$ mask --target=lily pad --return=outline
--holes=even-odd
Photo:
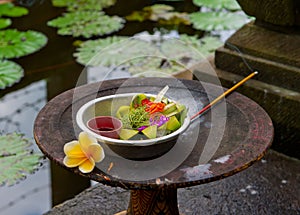
[[[154,55],[158,54],[157,48],[153,46],[148,42],[137,39],[118,36],[115,36],[102,39],[86,41],[81,44],[74,56],[77,62],[84,65],[95,66],[101,65],[106,66],[119,65],[125,63],[129,64],[131,63],[140,61],[142,56]]]
[[[212,37],[208,36],[200,39],[196,36],[192,36],[181,34],[179,39],[173,39],[164,41],[161,45],[161,50],[165,55],[167,57],[171,59],[175,60],[184,65],[188,67],[198,61],[212,53],[219,47],[223,44],[217,37]]]
[[[161,4],[155,4],[155,5],[144,7],[142,11],[135,11],[131,14],[127,16],[126,17],[127,20],[132,21],[139,21],[141,22],[147,20],[155,21],[166,25],[175,25],[182,24],[189,25],[190,23],[189,18],[187,13],[181,12],[176,12],[172,6]]]
[[[201,46],[199,47],[199,51],[206,56],[211,54],[215,52],[216,49],[223,45],[223,43],[219,38],[210,36],[205,37],[200,39]]]
[[[112,33],[121,29],[124,25],[124,21],[121,17],[115,16],[109,16],[104,14],[104,12],[94,11],[78,11],[74,12],[70,12],[65,14],[61,17],[52,20],[47,23],[49,26],[58,28],[58,34],[63,35],[72,35],[73,37],[77,37],[81,36],[85,38],[89,38],[93,36],[100,36]]]
[[[120,41],[128,39],[128,37],[120,36],[111,36],[113,37],[109,37],[102,39],[92,40],[88,40],[84,42],[81,43],[74,54],[74,58],[75,57],[77,62],[84,65],[91,65],[91,60],[103,50],[113,44],[120,42]],[[92,66],[103,65],[110,66],[110,62],[101,62],[101,59],[99,59],[99,62],[93,62]]]
[[[202,57],[199,54],[197,48],[198,48],[200,44],[199,40],[197,36],[185,36],[181,35],[179,39],[175,38],[163,41],[160,48],[161,51],[167,58],[172,59],[178,62],[180,62],[182,59],[184,64],[189,64],[192,59],[198,59]]]
[[[176,72],[183,71],[187,68],[186,67],[171,59],[158,57],[144,57],[142,61],[137,64],[130,65],[128,69],[128,71],[131,75],[139,77],[167,77]]]
[[[52,0],[52,2],[53,6],[58,7],[67,7],[68,12],[69,11],[88,10],[101,10],[110,6],[114,5],[116,2],[116,0],[75,0],[77,1],[71,0]]]
[[[3,89],[17,82],[23,77],[24,73],[23,68],[17,64],[13,62],[5,60],[0,61],[0,89]]]
[[[41,163],[42,156],[36,153],[32,153],[32,151],[29,147],[33,144],[29,140],[24,138],[21,134],[12,133],[14,134],[1,135],[0,138],[0,185],[12,185],[16,183],[25,178],[27,174],[32,173],[37,170]]]
[[[218,48],[223,45],[223,42],[217,37],[209,36],[205,36],[201,38],[199,38],[196,36],[191,36],[184,34],[182,35],[180,35],[180,40],[186,44],[186,47],[189,47],[195,49],[201,53],[202,55],[207,56],[211,54]]]
[[[153,13],[160,14],[172,11],[174,10],[174,7],[170,6],[171,5],[159,4],[153,4],[155,5],[145,7],[143,10],[146,11],[152,11]]]
[[[178,72],[186,70],[192,66],[200,62],[204,58],[215,51],[219,47],[223,44],[218,38],[214,37],[205,37],[200,39],[196,36],[192,36],[181,34],[179,39],[170,39],[162,41],[160,46],[161,56],[165,56],[160,58],[149,57],[145,57],[143,61],[139,62],[138,64],[130,65],[128,70],[132,75],[145,77],[164,76]]]
[[[190,19],[195,29],[207,31],[218,30],[224,30],[237,29],[239,28],[247,22],[247,18],[244,16],[235,13],[217,12],[196,12],[190,14]]]
[[[134,38],[115,36],[103,39],[93,40],[82,42],[74,55],[78,63],[88,66],[116,66],[120,65],[127,66],[129,72],[133,75],[141,74],[144,76],[156,76],[162,74],[169,74],[183,70],[195,64],[208,55],[214,52],[216,48],[220,47],[223,43],[216,37],[205,37],[200,39],[196,36],[180,35],[180,39],[169,39],[162,41],[159,46],[155,43]],[[157,75],[150,75],[154,73]]]
[[[6,28],[6,27],[10,26],[12,22],[11,23],[11,19],[1,18],[0,19],[0,29]]]
[[[0,59],[7,58],[7,59],[11,58],[15,58],[27,55],[32,53],[35,52],[43,47],[47,42],[47,38],[44,34],[34,31],[30,31],[23,32],[13,29],[9,29],[1,31],[0,32]]]
[[[26,8],[18,6],[13,5],[15,4],[10,3],[6,3],[4,4],[0,4],[0,16],[17,17],[18,17],[29,14],[28,13],[28,10]]]
[[[214,9],[226,9],[235,11],[236,10],[241,10],[241,9],[239,5],[236,0],[193,0],[193,3],[201,8],[202,6]]]

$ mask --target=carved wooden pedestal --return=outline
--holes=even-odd
[[[67,169],[75,174],[115,187],[131,190],[131,197],[128,210],[117,214],[142,215],[179,215],[177,200],[177,189],[187,187],[194,186],[222,179],[245,169],[262,157],[271,143],[273,136],[273,129],[272,122],[264,110],[251,100],[237,93],[233,93],[226,98],[226,116],[217,106],[205,115],[204,121],[197,120],[185,131],[187,135],[178,140],[171,152],[156,159],[145,162],[128,160],[118,156],[106,150],[105,159],[90,173],[82,173],[76,168],[67,168],[63,162],[65,156],[63,148],[66,143],[76,139],[80,130],[76,124],[74,116],[82,105],[93,99],[114,94],[120,90],[134,92],[156,92],[168,84],[170,92],[176,92],[180,96],[180,92],[188,90],[192,95],[186,103],[192,116],[197,110],[192,111],[192,99],[198,101],[197,105],[206,98],[204,88],[214,98],[219,95],[218,86],[196,81],[161,78],[135,78],[131,79],[119,79],[90,84],[64,92],[50,101],[40,112],[35,122],[34,132],[36,143],[44,154],[56,164]],[[216,136],[222,137],[219,147],[211,159],[203,164],[199,162],[200,156],[211,132]],[[207,122],[212,122],[216,125],[221,125],[221,117],[226,117],[226,123],[225,130],[221,132],[214,132],[215,126],[202,126]],[[150,172],[153,168],[157,168],[150,175],[139,178],[133,178]],[[223,162],[219,162],[220,157],[223,161],[224,156],[229,159]],[[215,139],[208,141],[209,146],[214,143]],[[114,164],[111,170],[110,163]],[[186,85],[187,89],[181,87]]]
[[[169,188],[164,188],[156,190],[131,190],[129,206],[127,212],[128,215],[178,215],[179,213],[177,202],[177,190]]]

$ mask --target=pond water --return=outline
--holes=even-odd
[[[34,120],[38,113],[48,100],[60,93],[75,86],[78,78],[83,69],[83,67],[76,63],[72,57],[75,47],[72,45],[75,40],[70,37],[57,36],[56,29],[47,27],[46,22],[61,14],[63,9],[53,8],[50,1],[39,1],[29,7],[30,12],[28,16],[13,19],[13,23],[12,28],[16,28],[20,30],[36,30],[45,33],[48,38],[48,44],[40,51],[34,54],[14,60],[24,68],[25,72],[24,78],[18,83],[10,87],[0,91],[0,131],[3,133],[17,132],[22,133],[34,143],[33,134],[33,128]],[[51,192],[50,165],[47,159],[44,162],[43,167],[34,174],[27,177],[27,179],[11,187],[0,187],[0,214],[29,215],[41,214],[47,211],[52,207],[51,200]],[[102,68],[103,73],[99,75],[99,69],[97,69],[97,75],[93,70],[89,70],[85,82],[89,83],[104,79],[130,77],[129,73],[122,71],[115,71],[106,76],[107,71],[111,68]],[[134,24],[118,33],[122,35],[131,35],[146,30],[153,30],[154,26]],[[139,9],[153,1],[139,3],[142,1],[133,1],[132,9]],[[125,7],[124,11],[119,8],[112,8],[108,12],[123,15],[129,14]],[[220,36],[223,41],[233,32],[226,32]],[[33,150],[39,152],[37,146],[33,144]]]
[[[41,169],[26,178],[26,179],[15,185],[10,187],[5,186],[0,188],[0,214],[29,215],[36,215],[44,213],[51,209],[51,192],[50,165],[47,159],[45,160]],[[47,102],[47,84],[45,80],[41,80],[30,84],[23,88],[7,94],[0,99],[0,128],[3,133],[17,132],[22,133],[34,143],[33,134],[33,128],[34,120],[41,109]],[[105,71],[104,67],[102,75],[97,71],[90,70],[88,74],[88,82],[93,82],[97,81],[101,78],[105,77],[109,67]],[[116,71],[105,78],[107,79],[129,77],[128,73],[120,71]],[[32,149],[37,152],[39,152],[37,145],[33,143]]]
[[[0,99],[0,128],[3,133],[19,132],[22,133],[33,142],[33,133],[32,129],[34,120],[38,112],[46,103],[46,82],[42,80],[37,82],[33,83],[22,89],[9,93]],[[48,162],[46,161],[41,169],[34,174],[27,177],[27,179],[14,186],[8,187],[1,187],[0,198],[0,214],[40,214],[48,210],[51,206],[50,195]],[[34,143],[32,148],[36,151],[39,151]]]

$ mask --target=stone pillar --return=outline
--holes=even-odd
[[[286,154],[300,158],[300,151],[299,147],[300,141],[300,39],[300,0],[237,0],[246,14],[256,17],[254,22],[246,24],[228,39],[223,47],[220,47],[215,53],[215,65],[219,76],[225,87],[230,87],[234,82],[251,72],[245,61],[250,65],[253,70],[259,71],[259,75],[242,87],[239,91],[259,103],[269,114],[274,122],[275,130],[275,138],[272,147],[277,150]]]

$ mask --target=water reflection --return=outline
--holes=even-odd
[[[7,133],[16,131],[23,133],[34,142],[32,129],[34,120],[40,109],[46,104],[47,98],[51,98],[63,91],[72,88],[77,79],[78,74],[84,69],[75,63],[72,55],[75,49],[72,38],[58,36],[55,29],[51,28],[46,25],[47,21],[61,14],[64,10],[60,8],[52,8],[51,1],[37,0],[19,0],[18,3],[24,6],[30,7],[30,11],[29,15],[21,19],[15,19],[12,26],[20,30],[26,30],[31,29],[38,30],[46,34],[49,40],[47,46],[37,53],[16,60],[19,64],[23,66],[26,73],[25,76],[20,83],[0,93],[0,97],[8,91],[13,91],[7,94],[0,99],[0,132]],[[18,184],[11,187],[1,187],[0,198],[0,214],[12,214],[16,215],[21,214],[41,214],[47,211],[51,208],[51,201],[49,165],[46,161],[43,169],[39,170],[33,175],[28,176],[27,179]],[[101,68],[96,69],[90,68],[88,72],[88,78],[89,82],[93,82],[104,79],[122,78],[131,76],[128,72],[120,70],[108,73],[113,68]],[[150,1],[133,1],[127,2],[125,9],[122,1],[116,7],[107,9],[107,14],[112,14],[127,15],[133,10],[141,9],[142,7],[151,3]],[[120,35],[131,35],[146,30],[153,32],[153,23],[147,23],[142,25],[139,23],[133,23],[117,33]],[[46,85],[46,81],[38,81],[31,84],[32,81],[48,78],[51,74],[57,76],[49,80]],[[33,149],[39,151],[34,143]],[[26,84],[30,84],[23,88]],[[17,87],[18,90],[14,91]]]
[[[24,134],[26,138],[30,139],[34,144],[33,135],[33,122],[40,109],[46,104],[46,82],[43,80],[31,84],[24,88],[8,94],[0,99],[0,131],[3,133],[19,132]],[[51,209],[49,164],[45,160],[43,167],[33,175],[29,175],[26,180],[23,181],[16,185],[9,187],[1,187],[0,198],[0,214],[12,214],[16,215],[20,214],[24,215],[25,214],[41,214]],[[31,148],[35,151],[39,151],[35,143]]]
[[[46,90],[45,92],[46,85],[45,81],[40,81],[35,83],[34,83],[25,88],[6,95],[0,99],[0,128],[2,132],[6,133],[17,132],[21,132],[25,134],[29,138],[33,138],[32,127],[34,119],[38,112],[46,103]]]
[[[22,133],[34,143],[33,134],[33,127],[34,121],[38,113],[47,102],[47,83],[44,79],[33,83],[23,88],[7,94],[0,99],[0,132],[4,134],[14,132],[18,132]],[[30,175],[23,181],[16,185],[9,187],[1,187],[0,198],[0,215],[12,214],[17,215],[21,215],[28,214],[32,215],[45,213],[51,209],[51,192],[50,167],[48,160],[45,160],[42,168],[32,175]],[[88,74],[88,81],[89,83],[98,81],[104,78],[109,79],[125,77],[130,77],[129,73],[121,71],[121,70],[110,73],[109,77],[106,77],[111,68],[101,68],[101,73],[99,73],[99,67],[97,70],[89,69]],[[35,151],[40,152],[36,144],[33,144],[32,149]]]

